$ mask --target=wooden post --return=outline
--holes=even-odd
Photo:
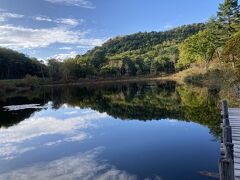
[[[234,164],[233,161],[229,159],[221,159],[219,163],[220,173],[220,180],[232,180],[236,179],[234,177],[234,166],[233,168]]]
[[[232,128],[229,126],[224,126],[222,131],[223,141],[224,144],[231,143],[232,143]]]
[[[233,150],[233,144],[231,143],[227,143],[225,146],[225,152],[226,150],[225,156],[229,159],[233,161],[234,160],[234,156],[233,152],[234,148]]]
[[[233,153],[232,134],[232,129],[230,125],[229,118],[228,108],[228,104],[226,100],[224,100],[222,104],[222,120],[223,122],[221,126],[222,130],[222,135],[221,154],[221,158],[219,162],[219,168],[220,176],[220,180],[234,180],[234,157]]]
[[[225,99],[222,104],[222,114],[223,122],[223,126],[229,126],[230,125],[229,120],[228,105],[227,101]]]

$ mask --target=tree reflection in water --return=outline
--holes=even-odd
[[[217,92],[211,91],[206,88],[193,87],[178,85],[174,82],[170,81],[168,82],[133,83],[104,85],[83,87],[81,86],[65,86],[49,87],[35,90],[19,94],[9,95],[0,98],[0,106],[23,104],[38,104],[43,105],[52,102],[52,108],[56,109],[60,108],[63,104],[67,104],[71,106],[83,108],[89,108],[101,112],[105,112],[110,116],[124,120],[138,120],[143,121],[169,119],[175,119],[183,121],[189,121],[198,123],[207,126],[215,137],[218,137],[221,132],[220,127],[220,116],[219,103],[220,99]],[[2,108],[0,110],[1,122],[1,126],[8,127],[13,125],[29,117],[33,113],[39,110],[33,109],[29,109],[9,112]]]

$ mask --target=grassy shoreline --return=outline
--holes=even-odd
[[[160,81],[175,81],[173,77],[171,76],[158,76],[154,77],[137,77],[119,78],[98,79],[92,80],[87,79],[83,80],[74,82],[65,82],[67,83],[60,82],[44,85],[47,86],[53,86],[60,85],[58,86],[65,85],[101,85],[117,83],[126,83],[143,82]]]
[[[160,84],[169,81],[175,81],[178,87],[186,87],[192,89],[200,89],[199,93],[207,91],[209,94],[217,96],[221,99],[228,99],[231,107],[239,107],[240,87],[240,81],[239,75],[235,74],[231,69],[222,69],[214,67],[206,71],[198,67],[192,67],[188,69],[174,74],[162,76],[145,76],[129,77],[115,78],[81,79],[77,81],[67,82],[61,81],[57,81],[53,82],[49,80],[43,80],[38,78],[30,77],[24,79],[6,80],[0,80],[0,98],[5,99],[9,97],[22,96],[31,94],[32,98],[38,92],[45,91],[45,88],[51,88],[55,87],[59,88],[64,87],[71,88],[71,86],[88,87],[92,88],[99,87],[99,88],[107,86],[115,85],[116,83],[126,85],[129,83],[152,83],[156,82]]]
[[[175,81],[175,80],[172,75],[168,75],[170,76],[150,76],[152,77],[146,76],[117,78],[113,78],[89,79],[82,79],[75,81],[54,81],[39,79],[16,79],[0,80],[0,85],[1,89],[4,88],[8,88],[14,90],[14,89],[18,90],[25,89],[29,89],[38,86],[53,86],[72,85],[99,85],[103,84],[122,83],[140,82],[155,81]]]
[[[113,78],[108,77],[108,78],[83,79],[81,79],[74,81],[66,81],[62,80],[58,81],[52,81],[48,79],[44,80],[40,78],[29,76],[27,76],[23,79],[4,80],[0,80],[0,91],[6,91],[4,92],[13,91],[23,91],[31,89],[38,87],[51,86],[80,85],[84,86],[85,85],[101,85],[117,83],[127,83],[140,82],[163,81],[175,81],[179,84],[189,84],[197,86],[214,87],[218,87],[224,84],[231,84],[235,82],[235,81],[239,81],[238,78],[233,75],[231,70],[227,69],[223,69],[216,67],[213,63],[213,67],[206,71],[201,68],[197,66],[178,72],[174,74],[165,75],[147,76],[142,76]]]

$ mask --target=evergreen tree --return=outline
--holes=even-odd
[[[222,61],[222,47],[225,45],[226,41],[226,36],[225,38],[222,34],[222,31],[220,30],[222,26],[218,20],[216,20],[218,19],[213,17],[208,21],[207,26],[208,33],[215,37],[214,42],[214,44],[216,48],[216,56],[219,62],[222,63],[223,59]]]
[[[105,53],[104,51],[100,49],[95,49],[97,50],[93,52],[90,62],[95,68],[100,69],[100,68],[106,61]]]
[[[239,28],[240,22],[240,12],[239,7],[238,0],[225,0],[223,4],[220,4],[219,9],[218,16],[218,20],[220,25],[220,29],[224,35],[225,34],[226,34],[228,38],[234,33],[238,30],[236,29]]]

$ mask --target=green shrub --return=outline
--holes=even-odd
[[[185,77],[183,81],[188,84],[194,84],[199,85],[204,81],[205,77],[205,75],[203,74],[196,74],[189,76]]]
[[[32,76],[28,74],[24,77],[25,78],[16,82],[16,87],[38,87],[40,84],[40,79],[36,76]]]

